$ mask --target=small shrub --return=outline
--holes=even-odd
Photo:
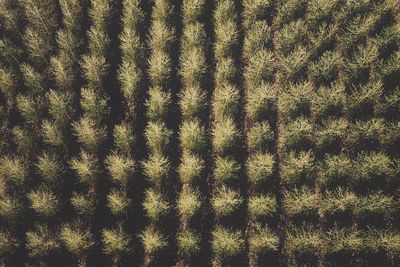
[[[7,231],[2,229],[1,231],[0,229],[0,256],[5,259],[7,256],[11,256],[15,254],[17,251],[20,245],[18,239],[13,236]]]
[[[156,184],[160,184],[162,181],[168,174],[170,170],[170,164],[167,158],[159,154],[153,154],[155,155],[151,155],[149,159],[142,163],[144,171],[144,172],[147,178],[152,182]]]
[[[188,119],[192,118],[197,117],[202,114],[203,109],[204,111],[206,94],[198,87],[188,87],[183,90],[183,91],[180,96],[180,106],[182,114],[184,119]]]
[[[148,99],[145,104],[146,106],[147,115],[148,119],[152,121],[159,120],[164,120],[167,118],[172,101],[170,92],[164,91],[159,87],[151,87],[149,90],[149,95]]]
[[[200,239],[199,235],[193,232],[189,231],[185,231],[183,232],[178,234],[177,238],[179,251],[183,254],[189,256],[198,254],[200,250]]]
[[[214,179],[218,184],[222,184],[229,183],[239,180],[239,176],[240,166],[238,162],[233,159],[226,157],[218,157],[215,161],[215,165],[214,174],[213,172]]]
[[[246,165],[249,182],[255,187],[271,179],[274,171],[275,165],[275,159],[273,155],[269,154],[265,154],[257,152],[251,156],[248,160]]]
[[[118,227],[113,229],[103,229],[102,234],[102,241],[104,246],[103,250],[105,254],[114,258],[119,258],[125,255],[131,250],[130,243],[130,239],[127,233],[125,233],[125,232],[121,226]]]
[[[244,23],[245,28],[250,28],[259,20],[266,20],[268,13],[269,9],[273,6],[273,1],[267,0],[255,0],[257,1],[249,0],[245,0],[243,3],[244,8],[243,11]]]
[[[357,151],[362,150],[372,150],[378,148],[381,144],[385,136],[386,130],[386,126],[383,119],[373,119],[366,121],[356,121],[350,128],[350,132],[348,136],[348,141],[353,148]]]
[[[277,209],[277,205],[275,197],[274,197],[270,195],[255,195],[257,196],[253,196],[249,197],[248,205],[248,209],[250,217],[254,219],[258,219],[264,217],[271,217],[276,213]]]
[[[239,33],[238,32],[238,27],[235,21],[229,20],[219,24],[215,28],[215,53],[217,61],[222,59],[233,55],[238,42]],[[236,14],[235,12],[229,15]]]
[[[346,101],[346,93],[344,84],[338,82],[332,84],[329,87],[325,86],[321,86],[317,91],[315,95],[312,100],[312,109],[314,115],[319,119],[325,119],[331,116],[339,117],[343,115],[343,113]]]
[[[159,193],[150,189],[148,189],[145,193],[145,197],[143,205],[144,209],[146,212],[148,218],[152,221],[157,221],[161,219],[161,217],[164,217],[169,211],[170,207],[169,203],[165,200],[163,196]]]
[[[16,150],[21,153],[24,154],[28,155],[32,154],[36,150],[38,143],[38,136],[28,129],[18,126],[17,126],[12,129],[13,142],[16,144]]]
[[[52,232],[46,225],[42,224],[38,224],[33,231],[26,232],[26,246],[30,256],[35,257],[48,257],[55,254],[60,247],[59,241],[55,233]]]
[[[345,68],[345,72],[348,76],[351,82],[360,82],[360,81],[364,82],[366,78],[370,77],[370,70],[372,65],[377,62],[378,56],[378,47],[374,44],[365,45],[358,45],[351,59],[347,61]]]
[[[150,57],[149,62],[149,74],[152,86],[156,87],[160,87],[162,88],[168,83],[171,76],[172,69],[171,65],[172,63],[170,58],[169,55],[162,51],[154,51]]]
[[[48,120],[43,120],[42,125],[41,124],[43,139],[44,143],[57,147],[62,147],[60,146],[65,145],[65,137],[62,129],[57,124],[53,123]]]
[[[112,179],[116,182],[120,183],[121,185],[125,186],[127,185],[129,180],[132,176],[134,172],[134,162],[130,157],[124,156],[119,155],[115,153],[112,154],[107,156],[106,161],[107,168],[110,174]]]
[[[199,157],[195,155],[189,154],[184,154],[182,158],[182,162],[179,166],[178,172],[180,178],[183,183],[193,184],[194,182],[198,181],[205,166],[204,160],[203,160]]]
[[[316,136],[316,144],[318,149],[323,152],[328,152],[335,153],[340,152],[342,146],[346,139],[348,133],[348,129],[349,123],[344,119],[341,118],[337,119],[330,119],[322,121],[321,126],[317,129]]]
[[[186,221],[190,219],[199,211],[201,204],[200,196],[198,192],[189,189],[185,190],[185,188],[184,188],[179,197],[177,204],[178,211],[181,218]]]
[[[273,85],[266,83],[258,87],[249,88],[246,98],[245,111],[246,111],[247,119],[252,122],[264,120],[273,116],[272,110],[274,110],[276,102],[276,90]]]
[[[107,118],[110,113],[110,109],[108,105],[108,99],[100,94],[93,89],[89,88],[82,88],[81,93],[81,106],[87,117],[92,121],[98,124],[102,123]]]
[[[237,256],[243,252],[244,246],[244,240],[241,231],[232,230],[220,227],[217,227],[212,233],[213,238],[212,239],[212,247],[214,252],[218,257],[223,258],[229,258]]]
[[[360,234],[357,230],[344,228],[340,228],[334,227],[336,228],[329,229],[326,233],[325,240],[326,238],[326,247],[324,247],[325,254],[332,255],[343,253],[350,253],[360,251],[364,245],[364,242]]]
[[[304,188],[299,190],[295,189],[291,192],[285,192],[284,197],[284,201],[283,208],[286,214],[290,217],[297,217],[316,216],[320,205],[321,199],[317,193],[313,192],[309,189]]]
[[[357,200],[357,198],[355,194],[344,189],[339,187],[339,188],[333,191],[328,191],[325,195],[321,207],[321,212],[326,215],[331,216],[339,214],[344,214],[344,213],[352,210]]]
[[[310,64],[309,71],[310,78],[317,84],[328,84],[332,82],[338,77],[339,67],[342,63],[342,61],[339,54],[336,52],[327,51],[317,61]]]
[[[22,95],[18,95],[16,98],[16,105],[19,112],[25,122],[32,126],[36,128],[40,123],[42,115],[42,108],[39,103],[36,101],[31,97]]]
[[[289,185],[294,184],[298,184],[302,182],[312,182],[314,175],[314,157],[310,151],[306,152],[302,152],[298,155],[292,152],[287,157],[284,161],[282,166],[281,173],[282,180],[283,184]]]
[[[283,144],[285,144],[286,148],[292,150],[300,150],[304,149],[305,150],[311,148],[314,142],[314,131],[312,123],[306,118],[301,117],[287,123],[283,129],[281,135]]]
[[[217,217],[224,217],[230,215],[239,209],[243,201],[243,199],[241,198],[239,193],[231,189],[224,186],[220,188],[219,188],[214,196],[213,195],[212,204],[213,208]]]
[[[207,69],[204,52],[200,49],[195,47],[190,50],[190,53],[184,53],[181,58],[181,69],[180,74],[182,77],[182,81],[185,86],[196,86],[201,85],[207,71]]]
[[[244,77],[247,87],[254,87],[261,86],[265,81],[271,82],[273,78],[275,66],[275,60],[274,55],[272,52],[265,50],[260,50],[253,55],[248,58],[248,62],[247,66],[244,71]]]
[[[386,126],[386,134],[384,137],[384,141],[385,146],[388,151],[395,150],[400,147],[400,122],[397,122],[397,124],[395,123],[390,123],[387,125]]]
[[[394,196],[389,196],[385,195],[381,192],[376,192],[378,193],[373,193],[363,196],[358,197],[354,210],[354,213],[357,217],[362,218],[375,217],[379,217],[383,218],[386,214],[391,215],[398,211],[398,204],[393,197]]]
[[[278,251],[279,244],[279,240],[278,236],[271,231],[268,227],[263,227],[259,225],[257,225],[255,231],[249,235],[249,251],[255,254],[261,254],[270,252],[274,252]]]
[[[8,221],[12,223],[16,223],[17,221],[21,219],[24,214],[25,208],[24,209],[24,204],[20,198],[19,197],[11,196],[3,195],[5,196],[0,197],[0,215]]]
[[[231,116],[233,117],[237,114],[238,110],[239,99],[240,97],[238,88],[231,85],[225,84],[219,87],[215,90],[213,99],[212,104],[213,111],[215,118],[220,119]]]
[[[183,19],[185,25],[196,22],[197,21],[201,19],[204,14],[205,9],[206,5],[205,0],[187,0],[183,1],[182,9]]]
[[[225,84],[234,84],[238,74],[238,70],[235,63],[234,59],[229,57],[230,58],[223,58],[220,60],[216,62],[215,80],[217,85],[217,86],[221,86]]]
[[[165,237],[159,232],[155,229],[147,228],[146,230],[141,233],[140,238],[142,242],[144,249],[145,253],[152,255],[155,254],[168,246],[167,241]]]
[[[181,44],[181,55],[185,54],[190,53],[193,48],[200,49],[201,52],[207,45],[206,42],[207,38],[205,30],[204,24],[199,22],[192,22],[192,23],[184,25],[184,27],[182,31]],[[205,1],[203,0],[199,0],[200,1]],[[198,1],[196,0],[192,0],[194,1]]]
[[[95,243],[89,229],[83,227],[77,221],[76,223],[63,225],[60,232],[60,238],[63,242],[68,252],[72,254],[76,257],[81,258],[86,256],[94,245]]]
[[[99,56],[98,54],[96,55],[92,54],[94,55],[87,55],[83,56],[81,64],[85,78],[88,83],[88,87],[91,88],[102,88],[103,83],[106,76],[107,72],[109,66],[106,64],[106,60],[104,56],[103,55]]]
[[[232,118],[227,118],[223,120],[218,122],[214,126],[212,133],[213,138],[212,143],[214,151],[219,154],[223,154],[230,150],[234,148],[238,141],[239,135],[237,128]]]
[[[96,122],[91,119],[87,117],[83,117],[77,122],[73,123],[73,127],[77,138],[79,143],[89,150],[93,151],[98,150],[100,146],[105,140],[107,136],[107,131],[105,127],[99,127]]]
[[[65,125],[69,122],[71,118],[74,113],[72,102],[73,98],[72,99],[72,94],[68,92],[59,92],[51,89],[46,95],[49,103],[49,113],[55,121],[56,123],[61,125]]]
[[[321,183],[328,186],[343,184],[341,185],[347,184],[352,176],[353,172],[353,166],[352,162],[349,157],[343,154],[337,155],[327,155],[325,159],[321,162],[319,168],[320,172],[319,175]]]
[[[305,48],[301,46],[298,46],[289,54],[287,56],[280,59],[282,71],[282,80],[289,82],[296,82],[300,80],[305,78],[306,71],[305,70],[310,56],[310,52]]]
[[[324,241],[319,231],[314,229],[294,229],[287,232],[287,238],[285,243],[285,247],[286,251],[290,254],[301,255],[317,255],[320,250],[324,247]]]
[[[400,248],[400,236],[397,232],[393,231],[393,232],[388,229],[382,229],[384,230],[376,229],[369,229],[366,234],[365,241],[368,250],[373,253],[382,253],[382,252],[386,253],[397,254]]]
[[[193,120],[189,121],[184,121],[181,127],[180,132],[180,139],[181,145],[184,151],[186,151],[194,153],[199,153],[205,147],[206,143],[204,132],[204,127],[200,124],[199,120]]]
[[[314,89],[313,85],[309,82],[303,82],[305,83],[291,84],[286,89],[281,95],[279,99],[279,108],[283,116],[289,118],[294,118],[298,116],[303,115],[307,116],[310,114],[311,104],[314,94]]]
[[[22,158],[5,156],[0,159],[0,177],[6,181],[9,182],[14,185],[19,186],[25,184],[28,178],[28,169],[27,164]]]
[[[75,171],[78,176],[80,182],[90,185],[91,185],[95,184],[99,170],[98,159],[96,158],[91,154],[84,151],[81,151],[80,156],[79,158],[74,158],[70,161],[70,165],[71,169]]]
[[[128,211],[131,206],[131,199],[129,199],[126,193],[126,192],[120,190],[114,189],[108,194],[107,199],[108,202],[107,205],[111,211],[111,213],[115,216],[121,217],[122,216],[126,216],[128,213]]]
[[[368,183],[373,183],[375,181],[381,182],[390,180],[393,176],[392,162],[389,157],[385,154],[380,152],[374,152],[370,153],[361,153],[358,157],[354,164],[354,169],[355,177],[356,181],[363,184]]]
[[[95,208],[96,204],[95,199],[92,195],[88,195],[74,192],[71,198],[71,204],[76,212],[80,215],[87,217],[91,217],[93,215]]]
[[[277,36],[279,41],[278,46],[279,51],[283,54],[286,55],[290,53],[295,49],[296,45],[306,45],[307,35],[307,30],[306,32],[307,27],[305,21],[301,19],[293,21],[285,25],[277,32]]]
[[[59,201],[57,197],[53,192],[46,188],[41,188],[36,190],[29,193],[28,194],[28,199],[30,200],[32,209],[39,215],[47,218],[55,216],[56,214],[59,210]]]
[[[154,20],[152,23],[150,30],[149,46],[154,50],[152,51],[160,51],[169,52],[171,49],[176,37],[175,38],[175,33],[174,29],[173,29],[163,21]]]
[[[152,153],[162,153],[166,150],[168,145],[169,145],[172,134],[172,131],[166,127],[166,125],[162,122],[149,122],[145,130],[145,135],[148,147]]]
[[[126,155],[130,154],[132,151],[132,146],[135,141],[135,136],[134,136],[132,127],[127,123],[122,123],[115,126],[113,134],[114,144],[118,151]]]
[[[374,82],[370,82],[364,86],[357,87],[353,88],[352,92],[348,100],[348,107],[350,115],[354,118],[361,118],[369,115],[373,112],[379,101],[381,97],[382,91],[383,86],[382,81],[379,80]]]
[[[267,121],[262,121],[264,122],[260,122],[254,123],[247,133],[247,144],[249,151],[257,151],[261,152],[272,148],[272,144],[274,140],[274,133],[271,128],[270,125]]]
[[[250,28],[247,29],[247,33],[244,40],[243,51],[244,57],[247,59],[256,52],[261,50],[268,49],[271,47],[273,41],[272,39],[271,28],[266,21],[260,20],[262,21],[257,21],[252,24]]]

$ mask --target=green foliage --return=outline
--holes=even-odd
[[[35,229],[26,232],[26,247],[29,252],[29,255],[33,257],[48,257],[55,254],[60,248],[60,244],[56,234],[45,225],[43,224],[39,224],[35,226]]]
[[[140,89],[140,85],[142,80],[142,72],[131,63],[124,61],[123,61],[118,71],[118,78],[121,84],[121,90],[123,95],[125,99],[133,100],[136,99]]]
[[[42,129],[43,141],[47,144],[57,147],[64,145],[65,139],[64,134],[61,129],[59,125],[53,123],[48,120],[44,120],[42,123]]]
[[[339,68],[343,63],[339,53],[335,52],[327,51],[317,61],[310,64],[309,71],[310,78],[317,84],[328,84],[336,79],[339,71]]]
[[[145,229],[140,235],[140,238],[144,248],[144,251],[148,254],[152,255],[157,253],[161,251],[162,249],[166,248],[168,244],[166,239],[160,232],[155,229],[149,228]]]
[[[113,229],[103,229],[102,234],[102,241],[104,246],[103,250],[105,254],[112,257],[119,258],[126,254],[131,250],[130,245],[130,241],[131,241],[127,233],[125,233],[122,227],[123,226],[120,226]]]
[[[223,58],[216,63],[215,80],[218,86],[221,86],[225,84],[234,84],[235,80],[236,79],[238,74],[238,70],[235,62],[234,59],[229,57],[230,58]]]
[[[85,55],[82,59],[81,65],[84,73],[85,78],[88,83],[88,88],[98,89],[102,87],[108,68],[109,67],[103,55]]]
[[[30,126],[37,127],[40,125],[41,117],[43,109],[43,107],[40,102],[37,101],[36,102],[34,98],[22,95],[18,95],[16,98],[16,102],[17,108],[20,113],[22,117]]]
[[[107,117],[110,112],[110,109],[108,105],[108,99],[100,94],[96,90],[89,88],[82,88],[81,91],[81,101],[80,99],[81,106],[87,117],[92,121],[98,124],[102,123]]]
[[[211,202],[215,213],[217,217],[223,217],[231,215],[240,208],[241,205],[243,201],[239,193],[234,190],[224,186],[223,186],[219,188],[218,188],[216,193],[214,195]]]
[[[282,69],[282,80],[290,82],[296,82],[305,78],[306,71],[305,70],[310,56],[310,52],[305,47],[301,46],[297,46],[294,50],[285,57],[280,58],[280,66]]]
[[[249,181],[252,185],[256,187],[261,184],[271,179],[274,171],[275,165],[275,159],[273,155],[269,154],[265,154],[258,152],[251,156],[248,160],[246,165],[247,169],[247,173]]]
[[[366,234],[365,241],[368,250],[373,253],[378,253],[383,252],[396,254],[399,252],[400,244],[400,236],[397,232],[393,231],[393,232],[387,229],[382,230],[378,229],[369,229]]]
[[[16,76],[11,69],[3,67],[0,67],[0,91],[4,96],[7,100],[8,105],[13,105],[16,88],[15,89],[16,85],[15,82]]]
[[[212,142],[213,148],[216,153],[223,154],[230,150],[234,148],[238,141],[239,135],[237,128],[232,118],[229,117],[221,121],[218,121],[214,126],[212,133],[212,138],[213,136]]]
[[[177,201],[177,208],[181,219],[185,221],[186,221],[190,219],[197,213],[198,213],[201,206],[201,201],[200,196],[198,192],[190,189],[189,188],[185,190],[185,188],[184,188],[180,195],[178,200]]]
[[[27,163],[24,159],[17,157],[16,157],[5,156],[0,159],[0,177],[1,179],[10,183],[16,186],[20,186],[25,185],[28,179],[28,168]]]
[[[291,152],[284,161],[282,166],[281,173],[282,180],[283,184],[287,185],[298,184],[308,181],[312,181],[314,177],[314,157],[311,151],[306,152],[301,152],[297,156],[295,153]]]
[[[17,126],[12,129],[13,142],[16,144],[16,150],[21,153],[27,155],[28,155],[32,154],[35,150],[36,149],[38,136],[34,135],[36,134],[28,129],[27,129],[20,126]]]
[[[150,156],[150,158],[146,161],[142,163],[145,175],[150,181],[156,184],[160,184],[162,181],[168,174],[170,170],[170,164],[167,158],[158,153]]]
[[[204,127],[200,124],[199,120],[185,120],[182,124],[180,130],[179,137],[181,144],[181,146],[183,150],[188,152],[197,153],[201,152],[204,148],[206,144]]]
[[[303,217],[309,216],[313,217],[317,214],[319,206],[320,206],[321,198],[318,194],[307,188],[300,189],[294,189],[292,192],[288,191],[284,193],[284,199],[283,208],[288,217],[298,217],[300,216]]]
[[[272,6],[273,5],[273,1],[267,0],[245,0],[243,3],[243,12],[244,22],[243,22],[245,29],[254,27],[253,25],[260,20],[266,20],[268,15],[269,15],[268,12]]]
[[[180,252],[185,255],[193,255],[197,254],[200,250],[200,238],[198,234],[190,231],[185,231],[183,232],[178,234],[177,238],[178,246]]]
[[[275,197],[270,195],[257,195],[253,196],[250,196],[248,202],[248,211],[251,219],[258,219],[264,217],[272,217],[277,211],[277,205]]]
[[[112,179],[116,182],[124,186],[127,186],[129,180],[132,176],[134,172],[134,162],[131,158],[127,156],[123,156],[116,153],[114,153],[107,156],[106,161],[107,168],[110,174]]]
[[[213,238],[212,239],[212,246],[213,250],[217,257],[224,258],[228,258],[232,257],[237,256],[243,251],[244,247],[244,240],[241,232],[239,231],[229,229],[220,227],[217,227],[212,233]]]
[[[183,155],[181,164],[179,166],[178,170],[179,176],[182,182],[185,183],[191,184],[198,181],[200,178],[202,171],[204,170],[205,164],[204,160],[197,156],[187,153]]]
[[[183,84],[187,86],[193,86],[200,85],[204,78],[206,73],[207,69],[204,52],[199,48],[193,48],[188,52],[184,53],[181,59],[181,69],[180,73],[182,77]]]
[[[125,191],[119,190],[113,188],[107,197],[107,205],[111,211],[111,213],[115,216],[122,217],[127,215],[128,211],[132,204],[130,203],[132,202],[128,197]]]
[[[259,151],[259,152],[267,150],[271,148],[272,148],[272,144],[274,140],[274,133],[271,128],[269,123],[265,121],[261,122],[254,123],[247,133],[247,145],[249,150],[252,151]]]
[[[294,50],[296,46],[302,45],[306,45],[307,37],[307,27],[305,21],[301,19],[293,21],[283,26],[281,30],[277,32],[279,42],[277,47],[282,54],[286,55],[290,53]]]
[[[249,239],[249,248],[250,252],[257,254],[261,254],[265,253],[278,251],[279,245],[279,239],[277,235],[272,232],[269,228],[260,226],[261,225],[256,225],[254,232],[250,234]]]
[[[73,100],[72,94],[68,92],[60,92],[52,89],[46,93],[49,104],[49,108],[48,112],[57,124],[64,126],[69,122],[74,113],[73,106],[72,102]]]
[[[276,22],[278,26],[281,26],[289,23],[289,22],[298,18],[305,14],[305,9],[307,1],[301,0],[300,1],[296,0],[287,0],[289,1],[285,1],[282,5],[280,5],[276,15]]]
[[[215,30],[215,52],[217,60],[233,55],[235,49],[237,44],[238,38],[238,32],[236,20],[236,12],[234,3],[229,1],[222,1],[217,4],[214,13],[214,18],[216,23]]]
[[[164,122],[149,122],[145,130],[145,135],[148,147],[152,153],[161,153],[165,152],[170,142],[172,134],[172,131],[168,129]]]
[[[59,200],[57,196],[56,196],[54,192],[46,188],[41,187],[27,194],[29,201],[30,199],[32,209],[40,216],[42,216],[46,218],[53,217],[58,213],[59,209]]]
[[[352,117],[356,118],[364,116],[367,114],[371,114],[378,102],[381,96],[383,88],[383,83],[379,80],[375,82],[370,82],[364,86],[357,87],[353,89],[348,101],[348,108],[350,113]]]
[[[149,71],[150,79],[152,83],[153,86],[157,86],[162,87],[168,82],[171,76],[172,68],[171,64],[172,64],[170,57],[165,52],[159,51],[153,51],[149,59]]]
[[[370,69],[373,64],[376,63],[378,56],[378,49],[375,44],[371,44],[366,46],[357,46],[356,50],[353,55],[352,60],[347,61],[347,63],[345,67],[345,71],[351,81],[357,81],[364,78],[369,76]]]
[[[158,221],[163,217],[167,215],[170,209],[170,206],[168,202],[167,202],[162,194],[151,189],[147,189],[145,193],[145,199],[144,197],[143,207],[145,211],[148,218],[152,221]]]
[[[165,120],[168,116],[170,108],[172,101],[171,97],[171,93],[163,91],[160,87],[151,87],[149,91],[149,97],[147,101],[146,102],[147,112],[147,116],[149,120]]]
[[[197,21],[201,20],[204,14],[205,8],[206,5],[205,0],[184,0],[182,6],[182,11],[184,24],[188,25],[186,24],[194,23]]]
[[[84,151],[81,151],[80,156],[76,158],[73,158],[70,162],[70,168],[75,171],[78,176],[80,182],[90,185],[92,185],[96,182],[99,171],[98,159],[93,155]]]

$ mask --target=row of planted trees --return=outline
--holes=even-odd
[[[199,262],[216,266],[336,265],[347,266],[380,263],[396,266],[400,250],[400,236],[398,232],[400,116],[399,78],[399,39],[396,2],[391,0],[344,1],[340,0],[237,1],[227,0],[140,1],[60,0],[2,0],[0,4],[0,89],[1,95],[0,120],[0,256],[2,264],[43,263],[51,266],[63,261],[81,266],[99,264],[105,254],[114,266],[132,263],[139,265],[192,265]]]

